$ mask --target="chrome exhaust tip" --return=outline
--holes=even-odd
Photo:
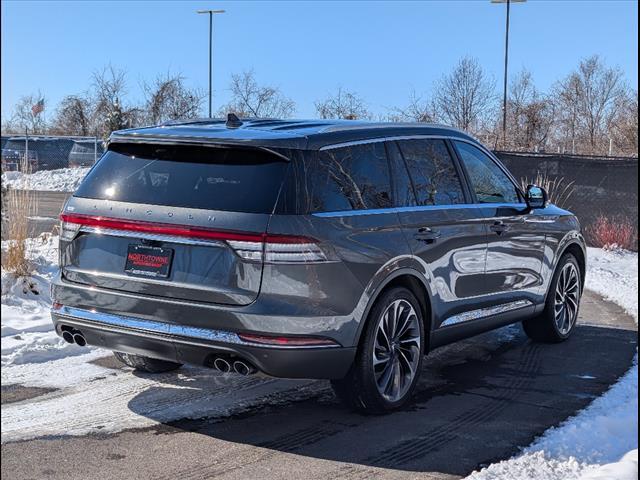
[[[71,344],[75,343],[74,337],[72,333],[70,331],[66,330],[62,332],[62,337],[66,342]]]
[[[214,360],[213,365],[217,370],[223,373],[227,373],[231,371],[231,365],[228,361],[221,357],[219,357]]]
[[[248,364],[243,361],[238,360],[233,363],[233,367],[235,372],[240,375],[247,376],[252,374],[256,372],[255,368],[249,364]]]
[[[82,334],[78,333],[72,335],[72,337],[74,342],[81,347],[86,345],[87,344],[86,340]]]

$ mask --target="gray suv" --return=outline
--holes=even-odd
[[[439,346],[518,321],[535,341],[559,342],[569,337],[576,322],[585,273],[585,245],[576,216],[549,203],[544,189],[531,185],[524,190],[494,156],[471,136],[452,128],[426,124],[394,124],[345,121],[242,120],[231,114],[226,121],[208,119],[114,132],[104,154],[66,204],[61,214],[60,271],[52,286],[52,316],[56,330],[66,341],[111,349],[126,365],[148,372],[168,371],[187,362],[245,375],[258,372],[277,377],[330,379],[337,395],[353,408],[378,413],[398,408],[411,398],[425,354]]]

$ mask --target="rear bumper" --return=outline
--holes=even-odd
[[[64,327],[77,329],[82,333],[88,344],[116,351],[135,354],[177,362],[209,366],[213,357],[223,354],[241,358],[252,363],[259,370],[274,377],[293,378],[339,379],[344,377],[352,364],[356,351],[355,347],[328,346],[320,347],[282,347],[257,345],[242,340],[236,333],[228,331],[189,327],[144,319],[63,306],[52,309],[51,313],[56,332],[60,336]]]

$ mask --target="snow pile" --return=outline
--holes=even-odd
[[[65,342],[54,333],[49,314],[49,310],[51,302],[49,289],[50,281],[57,271],[57,256],[58,238],[46,235],[36,238],[28,239],[30,258],[35,270],[30,278],[17,278],[2,269],[1,342],[1,363],[3,368],[9,365],[46,362],[58,358],[86,352],[79,347]],[[3,250],[6,246],[6,242],[2,242]]]
[[[475,472],[467,478],[474,480],[518,479],[537,480],[559,479],[602,480],[606,479],[629,480],[638,478],[637,456],[638,434],[638,365],[636,356],[633,366],[617,383],[585,409],[558,426],[548,430],[517,457],[491,465],[479,472]],[[590,247],[588,254],[587,288],[618,304],[638,321],[638,253],[621,250],[607,251]]]
[[[637,324],[638,318],[638,253],[624,250],[605,250],[594,248],[588,248],[588,261],[587,288],[600,294],[605,298],[621,306],[627,313],[633,317]]]
[[[2,185],[6,187],[17,189],[56,191],[72,192],[76,190],[90,168],[65,168],[54,170],[42,170],[28,175],[18,171],[10,171],[2,174]]]

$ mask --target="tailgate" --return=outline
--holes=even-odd
[[[260,150],[154,145],[119,145],[110,149],[89,174],[64,208],[59,258],[63,276],[70,281],[110,289],[172,299],[233,305],[245,305],[254,301],[259,294],[263,268],[262,241],[288,165],[284,159]]]

